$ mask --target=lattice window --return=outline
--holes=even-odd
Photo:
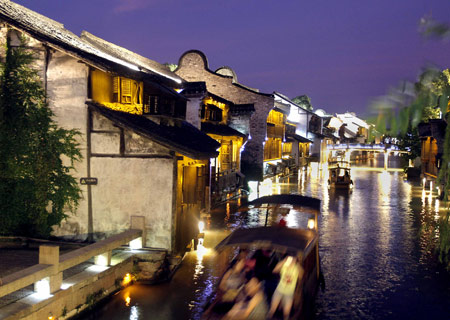
[[[121,78],[121,103],[126,104],[131,104],[132,102],[132,85],[131,80]]]
[[[113,101],[115,102],[119,102],[120,90],[120,77],[113,77]]]

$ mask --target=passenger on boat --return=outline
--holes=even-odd
[[[230,302],[234,302],[236,298],[243,286],[245,282],[245,275],[243,271],[245,264],[245,260],[241,259],[234,264],[232,268],[227,271],[224,275],[219,285],[219,287],[221,294],[221,302],[226,303]]]
[[[295,290],[297,285],[301,280],[303,276],[304,271],[299,261],[298,257],[287,256],[286,258],[279,262],[273,271],[275,273],[280,272],[280,280],[278,285],[273,295],[270,308],[269,315],[268,313],[269,318],[273,317],[279,306],[281,304],[283,312],[284,319],[289,319],[290,313],[293,303]]]
[[[253,320],[265,320],[267,315],[268,309],[261,282],[255,277],[252,277],[249,281],[245,286],[244,292],[245,294],[240,301],[237,302],[229,312],[225,315],[224,319],[231,320],[231,319],[236,320],[240,319]]]

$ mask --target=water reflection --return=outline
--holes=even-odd
[[[128,319],[133,320],[138,320],[139,318],[139,311],[137,306],[132,306],[130,312],[130,318]]]
[[[319,218],[320,244],[320,253],[327,289],[317,297],[316,319],[390,319],[445,318],[450,312],[450,281],[448,274],[439,269],[430,244],[435,240],[436,233],[426,226],[435,224],[443,205],[434,195],[417,184],[404,181],[401,173],[395,170],[385,170],[370,171],[365,168],[352,168],[353,192],[327,189],[326,171],[316,167],[309,170],[301,170],[298,181],[282,179],[277,183],[265,181],[250,194],[250,198],[275,193],[297,193],[322,199],[322,214]],[[170,283],[150,287],[135,285],[125,289],[119,306],[115,307],[114,300],[108,305],[106,311],[94,319],[131,319],[131,309],[135,306],[140,318],[179,319],[199,319],[204,305],[212,293],[217,277],[215,270],[216,265],[210,250],[200,247],[197,252],[191,252],[185,258],[181,267]],[[266,210],[252,209],[246,212],[236,212],[237,202],[230,202],[219,210],[213,211],[210,226],[216,231],[241,227],[251,227],[264,224]],[[286,217],[288,226],[294,227],[306,222],[292,209]],[[132,298],[131,307],[124,307],[123,300],[127,291]],[[277,223],[280,217],[269,211],[268,224]],[[127,313],[121,313],[122,308],[126,308]]]

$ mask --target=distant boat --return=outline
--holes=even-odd
[[[330,188],[343,189],[349,189],[353,187],[353,182],[351,178],[351,170],[349,162],[341,161],[336,161],[328,163],[329,174],[328,185]]]

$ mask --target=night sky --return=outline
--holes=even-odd
[[[183,52],[192,49],[202,50],[208,58],[210,69],[214,70],[225,65],[234,69],[241,83],[268,93],[278,91],[291,98],[303,94],[310,96],[313,107],[325,109],[329,113],[353,111],[361,115],[365,114],[371,100],[386,93],[393,86],[404,80],[414,80],[422,67],[432,64],[442,68],[450,67],[450,41],[426,40],[417,32],[420,17],[431,14],[437,20],[450,23],[450,0],[320,0],[316,1],[298,0],[88,0],[16,0],[16,2],[62,23],[70,30],[78,35],[84,30],[161,63],[176,63]]]

